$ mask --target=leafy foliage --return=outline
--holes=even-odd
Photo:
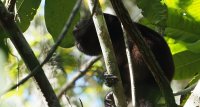
[[[200,2],[200,0],[194,0],[196,1],[190,0],[177,0],[173,2],[169,0],[165,0],[168,7],[168,15],[167,26],[165,32],[166,33],[168,37],[172,38],[175,40],[173,44],[171,42],[170,47],[174,47],[171,50],[174,55],[174,59],[176,68],[175,79],[183,79],[190,78],[195,75],[193,74],[199,73],[200,66],[197,66],[200,64],[198,60],[199,60],[200,51],[199,50],[200,30],[199,32],[200,26],[200,21],[199,23],[200,14],[195,10],[199,10]],[[182,48],[178,47],[176,47],[178,43],[179,44],[183,47]]]
[[[46,26],[48,31],[52,36],[54,40],[57,40],[58,37],[67,20],[68,19],[73,7],[76,2],[76,0],[72,0],[68,1],[64,0],[59,0],[59,2],[58,2],[51,0],[46,0],[45,3],[45,18]],[[62,42],[61,45],[61,46],[66,48],[70,47],[74,45],[74,40],[72,36],[72,31],[73,27],[71,27],[70,31]],[[77,22],[79,18],[78,19],[78,15],[75,21],[74,19],[74,22]],[[74,25],[75,24],[71,25],[74,26]]]
[[[200,41],[200,20],[199,22],[200,16],[199,8],[200,6],[200,0],[168,0],[162,0],[164,1],[157,0],[153,0],[149,1],[145,0],[141,0],[137,2],[138,6],[143,10],[142,15],[143,13],[144,18],[148,20],[147,22],[149,22],[157,26],[158,27],[164,27],[165,31],[164,31],[166,36],[165,37],[171,49],[171,51],[173,55],[175,63],[175,74],[174,79],[183,79],[190,78],[194,76],[194,74],[199,73],[200,66],[197,66],[200,64],[198,60],[199,60],[200,51],[199,39]]]
[[[146,18],[153,24],[162,26],[162,27],[166,25],[167,13],[167,9],[166,5],[161,3],[160,0],[137,0],[137,4],[143,11],[142,13],[145,18]]]
[[[33,19],[37,11],[37,10],[39,7],[41,0],[17,0],[16,4],[17,8],[17,15],[18,19],[17,22],[23,32],[25,32],[28,28],[30,25],[30,23]]]

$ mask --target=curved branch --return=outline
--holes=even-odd
[[[83,76],[87,73],[89,68],[91,68],[91,67],[96,61],[100,59],[100,56],[96,57],[94,57],[86,63],[85,67],[80,71],[79,71],[73,79],[70,79],[72,80],[67,83],[69,84],[65,84],[61,89],[60,92],[58,92],[57,96],[59,100],[63,94],[68,90],[73,87],[76,81],[77,80]]]

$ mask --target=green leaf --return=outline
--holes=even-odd
[[[195,74],[199,73],[200,68],[199,64],[200,64],[200,15],[199,9],[200,5],[200,0],[165,0],[165,2],[168,8],[168,11],[167,26],[165,30],[165,34],[167,35],[167,41],[173,54],[175,65],[175,74],[174,78],[177,79],[183,79],[192,78]]]
[[[200,8],[199,10],[200,4],[200,0],[179,0],[179,2],[177,4],[186,14],[187,15],[191,18],[198,22],[200,22]]]
[[[141,8],[143,12],[142,13],[145,18],[146,18],[152,23],[157,25],[158,23],[161,26],[165,26],[166,21],[167,17],[167,9],[166,5],[163,4],[159,1],[161,0],[137,0],[137,4],[139,7],[140,8]]]
[[[17,20],[18,18],[17,22],[20,27],[23,33],[24,32],[28,29],[28,28],[30,25],[30,23],[33,19],[37,11],[37,9],[38,9],[41,2],[41,0],[17,0],[17,13],[18,15]]]
[[[179,40],[190,43],[194,42],[200,39],[200,23],[195,21],[194,19],[189,19],[187,15],[186,17],[183,12],[178,10],[171,10],[170,8],[169,12],[168,19],[167,23],[166,34],[170,36],[169,37],[173,38],[177,40]]]
[[[180,41],[176,41],[175,39],[170,38],[167,36],[165,36],[165,40],[166,40],[170,48],[172,55],[176,54],[183,51],[187,51],[188,50],[186,46],[181,42]]]
[[[74,6],[76,2],[76,0],[67,0],[69,1],[63,0],[59,0],[59,2],[54,0],[46,0],[45,3],[45,18],[46,26],[48,31],[52,36],[54,40],[55,41],[56,41],[65,24],[69,17],[70,13],[71,13]],[[60,45],[61,46],[67,48],[68,48],[74,45],[74,38],[72,36],[72,31],[73,27],[71,27],[69,30],[69,31],[65,37],[65,38]],[[77,16],[76,16],[75,20],[74,20],[72,25],[71,26],[74,26],[76,21],[80,18]]]
[[[199,52],[200,48],[200,40],[197,41],[192,43],[188,43],[181,41],[177,41],[174,39],[167,37],[165,37],[165,39],[167,42],[170,48],[173,55],[180,52],[189,50],[190,51],[194,53],[200,53],[200,50]]]
[[[168,18],[167,23],[166,34],[170,36],[170,37],[174,39],[183,41],[188,43],[192,43],[198,41],[200,38],[200,17],[200,8],[199,10],[200,4],[200,0],[175,0],[173,1],[169,0],[165,0],[165,2],[168,8]]]
[[[176,71],[174,77],[174,79],[185,79],[193,77],[196,74],[200,72],[200,54],[195,53],[188,51],[184,51],[179,53],[178,53],[173,56],[175,64],[175,68],[176,66],[175,71]]]

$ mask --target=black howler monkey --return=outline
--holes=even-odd
[[[132,57],[134,68],[135,84],[136,96],[136,100],[138,107],[155,107],[157,102],[157,100],[161,94],[160,90],[154,79],[154,78],[151,73],[144,61],[141,54],[138,49],[135,43],[131,40],[129,42],[131,46]],[[131,86],[127,59],[125,50],[125,46],[123,37],[123,33],[120,22],[117,17],[109,14],[104,14],[104,16],[110,36],[113,46],[117,60],[118,65],[120,72],[125,93],[128,102],[131,101]],[[169,81],[171,81],[173,76],[174,70],[174,64],[170,50],[167,44],[162,36],[161,36],[156,32],[140,24],[133,22],[141,33],[145,41],[148,45],[152,51],[156,59],[164,72],[165,76],[167,77]],[[91,18],[87,20],[81,20],[75,27],[73,32],[75,39],[77,48],[82,52],[88,55],[92,56],[101,54],[101,50],[94,24],[92,18]],[[110,106],[108,105],[110,104],[105,104],[106,107]],[[111,97],[113,96],[108,96]]]

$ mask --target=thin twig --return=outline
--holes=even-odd
[[[86,63],[85,67],[79,72],[78,72],[74,78],[62,87],[60,91],[59,91],[57,95],[58,99],[60,99],[63,94],[67,91],[75,84],[76,80],[77,80],[83,76],[87,73],[89,68],[91,68],[91,67],[96,61],[100,59],[100,56],[96,57],[94,57]]]
[[[195,86],[196,88],[197,83],[195,83],[189,87],[187,87],[187,88],[182,90],[175,93],[174,92],[174,96],[183,95],[190,93],[193,89],[194,91]]]
[[[79,97],[79,99],[81,106],[82,107],[83,107],[83,104],[81,99]]]
[[[72,107],[71,101],[70,101],[69,97],[66,96],[66,98],[70,106],[71,107]]]
[[[126,53],[128,61],[129,69],[130,76],[131,86],[131,90],[132,102],[132,106],[135,107],[136,105],[135,91],[135,87],[134,74],[134,67],[133,69],[134,65],[133,67],[132,54],[130,48],[129,42],[131,42],[127,40],[132,40],[128,38],[130,38],[129,35],[128,36],[123,28],[124,36],[123,34],[124,40],[124,41],[126,49]]]

